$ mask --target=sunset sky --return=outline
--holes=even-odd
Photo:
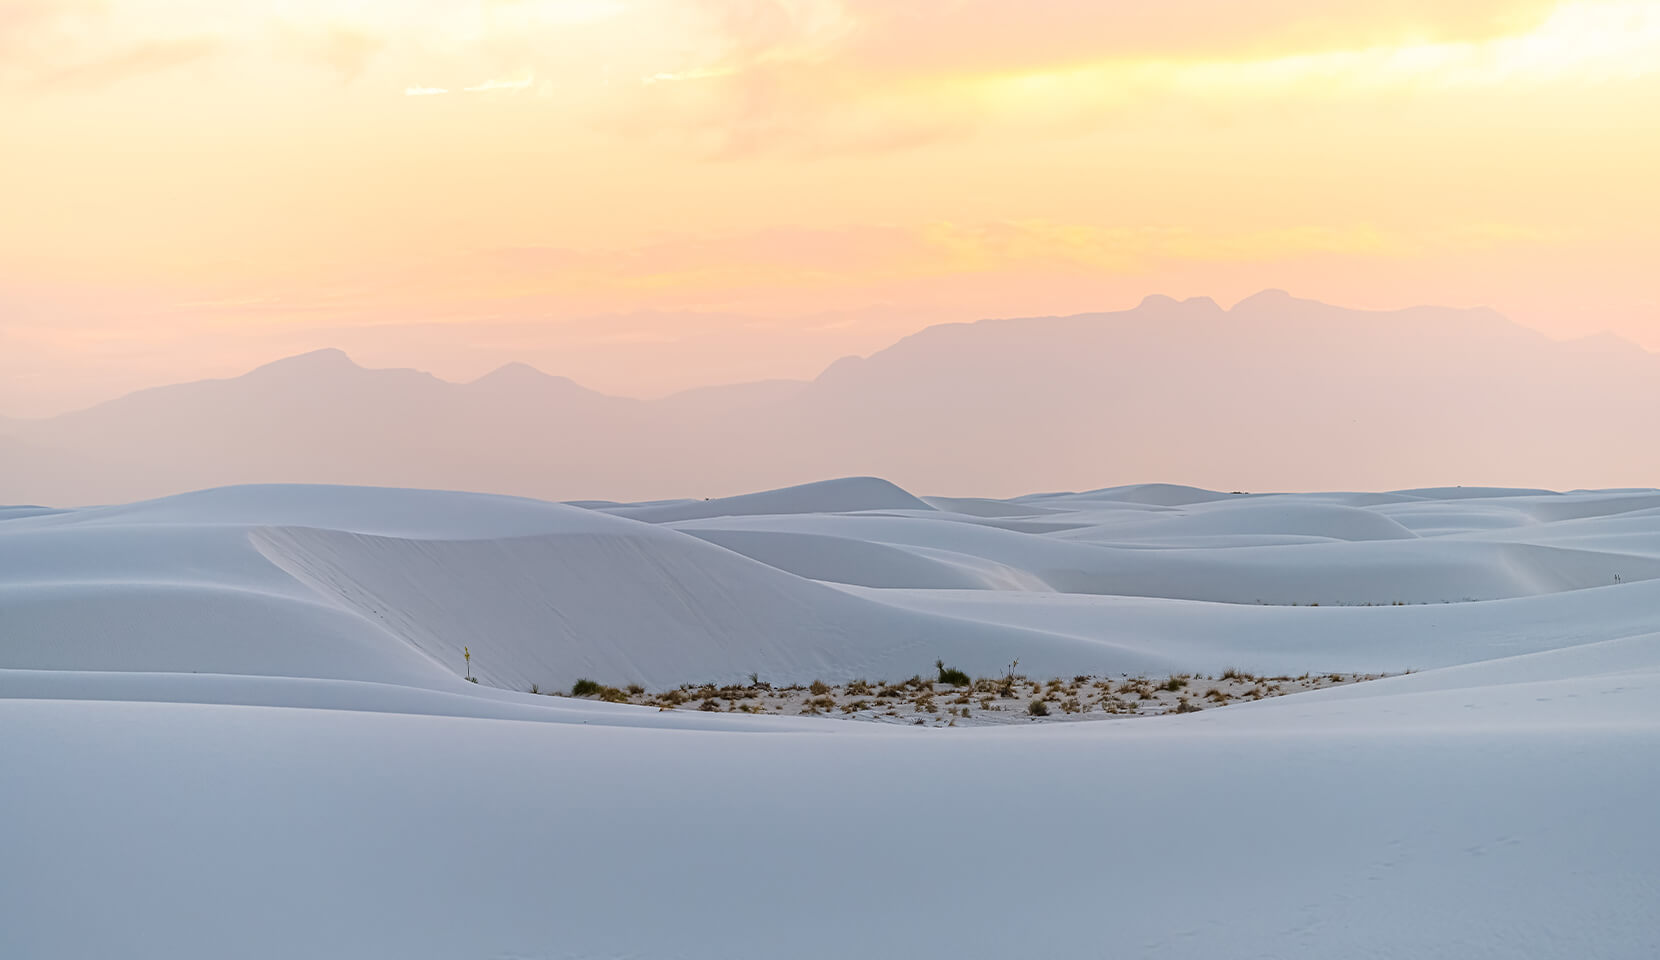
[[[1660,351],[1660,0],[1414,0],[1339,4],[1324,0],[1114,2],[965,0],[0,0],[0,415],[43,416],[158,382],[233,374],[288,353],[339,345],[368,365],[417,366],[458,380],[519,359],[602,390],[643,397],[703,383],[814,374],[839,354],[870,352],[930,322],[1123,308],[1154,292],[1231,302],[1267,286],[1350,306],[1487,305],[1555,337],[1611,331]]]

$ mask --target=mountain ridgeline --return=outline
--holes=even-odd
[[[1209,300],[1150,297],[1131,311],[932,326],[868,358],[844,357],[811,382],[775,381],[699,389],[648,402],[608,396],[517,363],[465,384],[406,369],[364,369],[336,349],[279,360],[239,377],[154,388],[57,418],[0,421],[0,502],[69,505],[133,499],[233,483],[293,481],[465,489],[556,499],[720,496],[838,475],[878,475],[929,493],[1005,495],[1039,489],[1080,489],[1151,477],[1223,489],[1377,488],[1439,483],[1525,482],[1557,487],[1653,484],[1660,475],[1660,449],[1647,440],[1660,405],[1660,357],[1611,336],[1557,342],[1487,311],[1424,307],[1388,312],[1352,311],[1268,290],[1225,310]]]

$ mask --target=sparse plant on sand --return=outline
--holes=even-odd
[[[585,697],[600,693],[601,685],[589,678],[580,678],[573,683],[571,690],[571,697]]]
[[[1027,711],[1031,716],[1038,717],[1046,716],[1050,713],[1046,702],[1040,698],[1031,700],[1028,704]]]
[[[972,679],[963,671],[959,669],[946,667],[942,659],[936,661],[936,666],[938,673],[938,682],[955,686],[968,686],[972,684]]]

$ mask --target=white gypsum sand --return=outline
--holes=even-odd
[[[0,952],[23,957],[837,957],[846,953],[1001,958],[1039,953],[1176,957],[1651,957],[1660,952],[1653,900],[1660,873],[1660,491],[1443,490],[1246,496],[1156,484],[1002,500],[918,497],[881,480],[853,478],[726,501],[569,505],[473,494],[326,486],[233,487],[120,506],[0,511],[0,852]],[[1101,722],[990,722],[976,695],[956,730],[914,726],[920,684],[886,724],[636,705],[530,694],[590,679],[657,698],[685,683],[798,685],[843,707],[856,680],[932,679],[940,721],[961,693],[934,679],[935,662],[993,682],[1013,672],[1032,678],[993,706],[1090,700]],[[1137,705],[1150,684],[1160,714],[1107,719],[1111,698]],[[1214,707],[1207,689],[1253,687]],[[1184,692],[1201,712],[1169,710]]]

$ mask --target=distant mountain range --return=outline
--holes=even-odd
[[[0,420],[0,503],[78,504],[126,500],[239,482],[304,481],[467,489],[558,499],[720,496],[842,475],[880,475],[921,493],[997,495],[1161,479],[1223,489],[1338,489],[1461,483],[1610,486],[1660,484],[1660,356],[1610,336],[1556,342],[1487,311],[1424,307],[1388,312],[1352,311],[1267,290],[1224,310],[1209,299],[1149,298],[1130,311],[931,326],[868,358],[844,357],[812,381],[768,381],[694,390],[650,402],[607,396],[522,364],[510,364],[470,383],[451,383],[412,369],[364,369],[336,349],[282,359],[239,377],[147,389],[86,410],[42,420]]]

